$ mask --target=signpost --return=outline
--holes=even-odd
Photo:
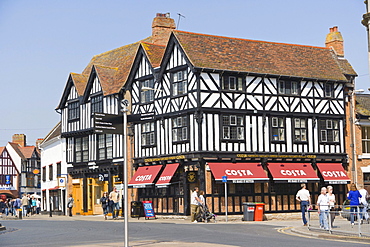
[[[121,116],[112,114],[98,113],[94,113],[93,120],[94,118],[94,132],[98,134],[123,134],[123,125]]]
[[[128,110],[129,102],[126,98],[121,101],[121,106],[123,114],[122,139],[123,145],[123,157],[124,161],[123,165],[124,181],[124,206],[123,204],[124,210],[124,234],[125,238],[124,241],[124,245],[125,247],[129,247],[128,243],[128,176],[127,171],[128,173],[127,164],[127,143],[126,139],[127,135],[127,114]]]
[[[222,182],[224,183],[225,187],[225,212],[226,222],[228,222],[228,202],[227,197],[228,199],[227,192],[227,176],[222,176]]]

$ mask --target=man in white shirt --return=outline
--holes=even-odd
[[[306,226],[307,226],[306,212],[309,205],[311,205],[310,193],[309,192],[306,188],[306,184],[301,184],[301,189],[297,192],[296,196],[296,200],[300,201],[301,208],[302,214],[302,219],[305,227]]]
[[[199,212],[199,205],[201,202],[201,201],[198,196],[199,187],[195,187],[191,195],[191,222],[193,223],[197,223],[196,218],[196,217]]]
[[[118,220],[118,216],[120,207],[119,208],[120,195],[118,191],[117,193],[117,188],[115,187],[114,186],[113,191],[110,192],[109,196],[109,200],[113,201],[112,208],[111,207],[112,213],[112,217],[114,220]]]
[[[329,198],[327,195],[327,191],[326,187],[322,187],[321,189],[321,193],[318,198],[317,202],[319,215],[320,225],[320,227],[326,229],[324,230],[329,230],[328,222],[329,212]]]
[[[362,197],[360,198],[360,202],[362,206],[361,211],[361,220],[365,219],[367,221],[369,220],[369,216],[367,211],[368,207],[368,202],[369,196],[368,192],[363,186],[359,186],[360,190],[359,191]]]

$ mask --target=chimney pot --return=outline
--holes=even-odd
[[[338,26],[333,26],[335,27],[330,28],[330,32],[327,34],[325,44],[327,48],[330,48],[334,50],[338,57],[344,57],[344,47],[343,42],[344,44],[343,38],[341,34],[338,30]]]
[[[152,43],[159,45],[166,45],[172,31],[172,30],[176,29],[176,27],[174,19],[170,18],[170,13],[157,13],[155,18],[153,19],[152,26]]]

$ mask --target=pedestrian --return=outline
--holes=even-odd
[[[72,209],[74,204],[74,200],[71,193],[70,195],[69,193],[69,199],[68,197],[67,205],[69,213],[69,216],[72,217]]]
[[[322,228],[326,230],[329,230],[328,222],[329,212],[329,198],[327,194],[327,189],[326,187],[322,187],[321,189],[321,193],[318,198],[317,202],[318,208],[319,218],[320,224],[320,228]]]
[[[2,199],[0,199],[0,213],[2,218],[2,214],[3,216],[5,213],[5,201]]]
[[[5,208],[5,215],[8,216],[9,214],[10,203],[10,199],[6,199],[5,202],[5,206],[4,204]]]
[[[362,198],[362,196],[358,190],[357,189],[356,185],[353,182],[350,187],[350,191],[349,191],[347,199],[350,200],[350,215],[351,225],[354,225],[354,216],[355,212],[358,212],[358,208],[360,205],[360,198]]]
[[[41,203],[40,199],[36,199],[36,214],[40,214],[41,210]]]
[[[201,201],[198,196],[199,188],[197,187],[195,187],[191,195],[191,222],[193,223],[197,223],[196,216],[198,215],[199,211],[199,203],[201,203]]]
[[[361,197],[360,201],[361,207],[362,205],[360,217],[361,219],[361,224],[363,221],[364,218],[369,224],[369,215],[367,211],[368,209],[368,204],[369,194],[367,190],[362,186],[359,186],[360,190],[359,191],[362,197]]]
[[[22,211],[24,218],[27,214],[28,208],[28,202],[29,198],[27,196],[25,192],[22,197],[22,205],[23,213]]]
[[[33,215],[36,214],[37,203],[36,199],[37,200],[33,195],[31,198],[32,212]]]
[[[103,212],[105,220],[107,220],[108,209],[109,207],[108,203],[109,203],[108,193],[106,192],[104,192],[102,197],[100,198],[100,202],[102,205]]]
[[[200,207],[201,205],[205,205],[204,191],[202,190],[200,191],[199,192],[199,198],[201,202],[199,203]]]
[[[18,196],[14,201],[13,208],[15,217],[18,217],[19,210],[22,206],[21,200]]]
[[[115,187],[114,186],[113,191],[110,192],[109,196],[109,200],[112,201],[113,201],[111,211],[112,209],[112,217],[115,221],[116,220],[118,219],[119,211],[120,207],[119,209],[120,194],[117,192],[117,188]]]
[[[311,200],[309,191],[306,188],[306,184],[302,183],[301,185],[301,189],[297,192],[296,197],[296,201],[297,199],[300,203],[302,215],[302,218],[304,226],[308,226],[307,225],[306,213],[308,208],[311,204]]]
[[[28,199],[27,214],[27,215],[29,218],[31,213],[31,215],[33,214],[32,209],[32,202],[30,194],[27,195]]]
[[[333,223],[336,215],[336,211],[335,207],[336,199],[334,194],[333,193],[333,187],[331,186],[327,186],[327,194],[329,201],[330,220],[330,225],[332,229],[333,227]]]

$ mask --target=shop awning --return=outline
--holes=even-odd
[[[165,168],[159,178],[156,184],[157,187],[164,187],[170,185],[170,182],[179,165],[179,163],[173,163],[171,164],[167,164]]]
[[[310,163],[268,163],[267,167],[272,175],[274,181],[279,182],[298,183],[315,182],[319,180],[319,179],[315,171],[312,167]]]
[[[250,183],[268,181],[268,178],[261,164],[259,163],[208,163],[215,180],[222,180],[222,176],[227,176],[227,181],[231,180],[234,183]]]
[[[128,184],[128,186],[131,186],[135,188],[142,188],[148,185],[152,185],[154,181],[162,167],[161,165],[156,165],[152,166],[147,166],[139,167],[138,169]]]
[[[350,179],[346,173],[341,163],[317,163],[317,166],[320,172],[323,177],[324,181],[330,184],[346,184],[350,182]]]

